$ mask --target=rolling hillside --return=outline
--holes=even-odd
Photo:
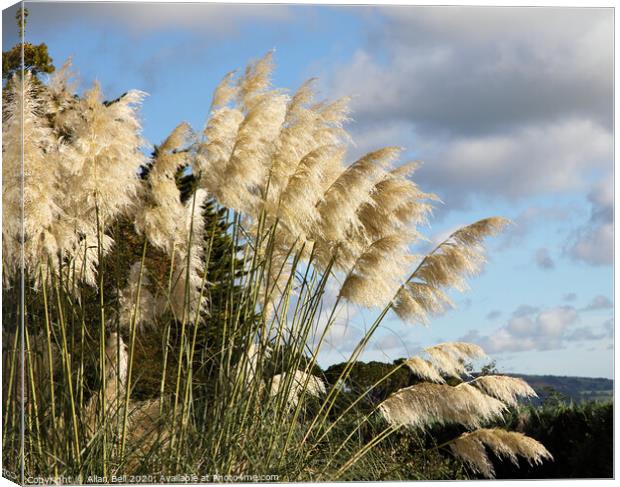
[[[554,391],[562,395],[567,400],[571,400],[576,403],[593,400],[594,401],[603,401],[613,399],[613,380],[602,378],[594,378],[567,376],[539,375],[505,374],[515,377],[519,377],[525,380],[537,393],[540,397],[533,403],[540,403]]]

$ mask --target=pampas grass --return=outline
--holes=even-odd
[[[520,433],[494,428],[496,429],[480,429],[469,433],[465,433],[450,443],[450,448],[455,456],[463,460],[474,470],[489,478],[494,478],[494,470],[485,450],[485,446],[496,455],[501,458],[509,459],[513,464],[518,465],[518,457],[522,457],[530,464],[540,464],[544,460],[551,460],[553,457],[541,443]]]
[[[288,378],[287,373],[275,375],[271,380],[271,389],[270,393],[273,397],[282,394],[286,395],[284,400],[288,407],[295,408],[298,404],[302,393],[315,397],[319,397],[326,392],[326,387],[320,378],[304,372],[297,370]]]
[[[59,177],[53,161],[49,170],[49,160],[59,156],[53,153],[52,130],[44,124],[43,117],[45,110],[44,102],[36,98],[31,74],[23,78],[23,83],[11,83],[8,89],[3,126],[3,255],[6,255],[4,271],[4,279],[19,272],[20,261],[19,256],[23,241],[24,262],[27,267],[36,273],[39,263],[46,262],[48,256],[55,255],[59,247],[56,236],[59,232],[58,226],[63,212],[59,205],[60,193]],[[28,133],[28,137],[22,138],[22,133]],[[24,164],[22,168],[22,149]]]
[[[498,400],[482,393],[472,386],[464,383],[457,386],[451,386],[446,384],[422,383],[398,391],[383,402],[380,407],[381,413],[389,423],[398,426],[405,425],[423,429],[435,424],[457,424],[472,428],[479,427],[485,422],[499,418],[507,408],[505,404]]]
[[[406,320],[423,322],[450,305],[447,289],[465,289],[465,278],[476,275],[484,261],[483,240],[507,224],[502,218],[485,219],[457,231],[425,257],[412,253],[437,196],[421,191],[410,178],[418,163],[399,163],[400,147],[379,148],[348,164],[348,99],[317,101],[311,79],[291,95],[271,86],[272,52],[240,73],[230,72],[216,88],[205,128],[200,134],[183,122],[146,158],[138,111],[145,94],[134,90],[107,102],[97,84],[78,97],[67,65],[46,84],[33,85],[31,75],[9,81],[4,112],[3,261],[5,294],[18,292],[22,241],[25,258],[25,304],[13,311],[6,335],[14,350],[4,355],[9,381],[3,397],[7,462],[23,462],[28,474],[69,475],[82,482],[88,475],[153,474],[169,475],[198,471],[249,474],[259,471],[281,475],[280,480],[340,479],[386,439],[401,428],[453,423],[472,429],[500,416],[518,398],[532,395],[528,385],[508,378],[488,377],[451,385],[465,374],[465,363],[484,354],[475,344],[447,343],[425,349],[426,358],[413,357],[403,363],[423,382],[395,392],[366,415],[355,407],[391,375],[387,374],[343,409],[337,409],[353,366],[390,310]],[[334,387],[323,381],[317,363],[323,346],[344,307],[359,304],[378,313],[352,352]],[[17,345],[24,340],[29,391],[25,404],[25,454],[20,453],[18,430],[20,415]],[[455,440],[455,454],[474,466],[484,466],[473,436]],[[488,445],[512,444],[511,451],[537,460],[545,456],[500,438],[479,433],[478,441]],[[22,120],[26,137],[23,175],[19,147]],[[25,308],[25,337],[15,331]],[[370,442],[358,433],[372,427]],[[336,288],[334,304],[327,298],[331,288]]]
[[[524,398],[537,397],[536,392],[521,378],[494,375],[480,376],[471,383],[487,394],[500,400],[512,406],[516,406],[520,397]]]
[[[482,244],[484,238],[497,233],[509,223],[504,218],[487,218],[474,223],[456,231],[440,244],[421,261],[405,286],[399,291],[394,308],[396,312],[402,319],[425,322],[429,313],[433,314],[443,311],[445,307],[451,304],[442,290],[448,287],[458,290],[463,290],[467,288],[465,278],[474,275],[480,271],[485,259]]]
[[[405,363],[408,367],[416,376],[429,381],[443,384],[445,381],[440,372],[427,360],[420,357],[415,356],[406,360]]]
[[[432,363],[437,370],[446,375],[458,378],[466,371],[465,366],[467,361],[485,357],[486,355],[482,348],[475,344],[460,342],[449,342],[429,347],[424,350],[431,358]]]

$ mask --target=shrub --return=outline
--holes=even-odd
[[[536,407],[531,406],[519,409],[509,416],[507,422],[509,427],[520,431],[543,443],[554,457],[554,462],[520,468],[499,462],[496,469],[498,478],[613,478],[613,403],[586,402],[579,404],[551,403]]]

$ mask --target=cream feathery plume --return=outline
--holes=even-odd
[[[291,234],[286,240],[304,242],[309,239],[316,240],[313,234],[320,234],[318,205],[329,186],[343,171],[342,160],[346,149],[343,143],[346,133],[342,128],[347,112],[346,102],[339,101],[329,104],[325,103],[310,105],[314,94],[312,88],[312,79],[300,86],[288,105],[284,124],[275,145],[269,177],[270,183],[265,205],[270,223],[277,216]]]
[[[494,478],[495,475],[493,466],[486,452],[484,443],[470,433],[465,433],[451,442],[450,447],[453,455],[464,462],[476,472],[480,473],[487,478]]]
[[[244,74],[238,79],[238,90],[237,95],[240,105],[250,111],[259,98],[261,94],[265,92],[269,87],[271,82],[271,75],[274,67],[273,60],[273,51],[269,51],[262,58],[247,65]]]
[[[244,119],[243,113],[237,108],[224,107],[213,111],[207,123],[203,133],[205,140],[199,147],[196,162],[196,169],[203,174],[200,180],[203,187],[216,196],[223,183],[224,171],[231,157],[234,148],[240,125]]]
[[[425,258],[413,276],[413,278],[429,284],[435,287],[454,287],[458,289],[465,289],[464,277],[475,275],[479,270],[484,261],[484,250],[482,243],[484,238],[495,235],[505,227],[508,221],[502,218],[495,217],[484,219],[464,227],[454,233]]]
[[[200,318],[205,309],[206,303],[206,294],[202,288],[208,284],[203,279],[204,265],[204,218],[202,214],[207,197],[206,192],[202,189],[198,189],[185,205],[185,215],[182,221],[184,226],[179,234],[178,244],[174,250],[174,267],[172,288],[170,297],[172,310],[178,320],[187,319],[192,322],[196,317]]]
[[[269,92],[260,95],[256,95],[252,107],[239,127],[236,142],[229,161],[222,173],[221,185],[216,195],[225,206],[254,215],[260,205],[260,200],[266,184],[273,150],[273,145],[279,134],[284,120],[288,98],[284,95],[277,92]]]
[[[401,284],[403,272],[411,262],[411,257],[408,250],[408,243],[411,237],[407,232],[401,231],[381,238],[371,244],[354,263],[352,271],[348,275],[341,288],[340,295],[344,298],[367,307],[384,305],[391,300]]]
[[[235,75],[234,71],[227,74],[215,89],[213,96],[210,115],[203,132],[204,139],[199,145],[197,156],[195,162],[195,169],[197,173],[202,173],[200,180],[203,187],[212,194],[218,195],[218,188],[223,184],[223,172],[230,159],[236,140],[239,128],[245,116],[241,109],[237,107],[230,107],[229,104],[236,99],[240,88],[232,82]]]
[[[380,404],[379,408],[384,418],[391,424],[397,426],[410,426],[416,428],[424,429],[436,423],[441,424],[460,424],[470,428],[475,428],[487,421],[494,419],[501,418],[503,413],[507,408],[505,404],[498,400],[482,393],[477,389],[465,383],[460,384],[455,387],[445,384],[421,383],[397,391]]]
[[[320,231],[320,214],[317,206],[321,200],[327,182],[326,173],[328,166],[339,165],[344,155],[344,150],[333,146],[321,146],[306,155],[302,158],[293,174],[288,180],[287,184],[281,194],[279,204],[279,214],[282,221],[292,236],[299,236],[302,240]]]
[[[311,84],[313,80],[309,80],[301,86],[288,103],[284,120],[279,136],[275,142],[270,172],[270,185],[266,203],[269,210],[275,214],[278,210],[278,203],[279,197],[288,180],[293,174],[303,158],[317,148],[313,132],[319,122],[318,115],[309,108],[308,104],[314,95]]]
[[[189,158],[186,152],[181,150],[186,146],[191,135],[191,129],[187,123],[181,123],[174,129],[161,146],[157,148],[156,154],[148,176],[147,184],[146,199],[141,208],[136,212],[135,225],[138,232],[145,235],[154,246],[171,255],[178,242],[185,238],[184,225],[186,218],[186,211],[181,201],[180,193],[175,180],[175,176],[178,170],[189,163]]]
[[[288,124],[300,118],[304,117],[308,111],[306,107],[314,101],[315,93],[313,87],[314,84],[317,80],[317,78],[311,78],[303,82],[292,97],[287,108],[287,115],[286,120]]]
[[[70,207],[65,211],[78,221],[95,221],[97,212],[103,228],[119,214],[125,214],[133,208],[140,185],[140,181],[137,174],[138,168],[144,164],[146,159],[140,148],[143,144],[140,123],[137,116],[137,108],[146,94],[139,91],[130,91],[113,102],[103,103],[100,87],[96,82],[92,89],[86,92],[78,102],[58,115],[58,124],[72,136],[63,147],[62,167],[64,180],[68,188],[67,195],[67,203]]]
[[[109,225],[120,215],[128,215],[134,211],[141,183],[136,172],[147,161],[140,149],[143,143],[137,109],[146,93],[132,90],[112,102],[103,102],[100,87],[96,84],[80,98],[76,97],[55,113],[52,107],[54,130],[61,139],[58,145],[59,175],[65,189],[63,198],[59,202],[64,214],[59,227],[55,233],[60,251],[67,262],[67,272],[80,278],[89,284],[94,284],[100,249],[104,256],[111,247],[112,242],[105,232]],[[59,82],[60,90],[65,89],[66,83]],[[100,239],[101,249],[97,248]]]
[[[428,215],[433,208],[429,202],[439,199],[434,195],[420,191],[416,184],[406,177],[418,167],[418,162],[412,162],[391,170],[376,184],[372,194],[372,202],[363,206],[360,210],[360,220],[363,225],[363,233],[369,239],[373,240],[400,229],[426,223]]]
[[[67,277],[67,282],[83,282],[93,287],[97,285],[97,270],[99,259],[99,245],[101,245],[101,251],[102,255],[107,255],[114,245],[113,239],[105,234],[101,234],[98,240],[97,233],[96,223],[91,225],[83,224],[80,230],[81,235],[77,235],[73,233],[63,242],[63,255],[66,256],[68,263],[65,270]]]
[[[425,291],[429,293],[439,292],[443,288],[452,287],[458,290],[466,289],[465,277],[475,275],[480,269],[485,260],[482,242],[485,237],[495,235],[509,222],[502,218],[495,217],[481,220],[475,223],[462,228],[454,233],[423,259],[409,279],[409,283],[415,284],[420,283],[426,285]],[[401,318],[418,321],[420,316],[436,310],[424,308],[425,301],[418,302],[419,309],[415,309],[410,302],[416,300],[416,296],[411,294],[411,291],[420,291],[416,288],[408,285],[402,288],[396,297],[393,308]],[[433,303],[441,302],[442,296],[435,299],[426,301]]]
[[[350,112],[349,105],[351,101],[351,97],[345,96],[331,102],[321,102],[313,106],[313,110],[317,111],[321,116],[322,121],[332,127],[338,128],[342,128],[344,123],[350,120],[349,116]],[[344,134],[340,135],[345,135],[345,139],[349,137]]]
[[[236,73],[235,70],[226,74],[220,83],[219,83],[214,91],[212,100],[211,109],[212,110],[224,107],[237,97],[239,91],[239,87],[233,84],[232,81]]]
[[[22,79],[16,77],[7,83],[7,100],[3,112],[3,142],[2,146],[3,158],[2,171],[3,183],[2,200],[3,222],[3,259],[6,271],[5,279],[19,270],[22,240],[25,264],[37,281],[40,266],[46,267],[49,259],[55,260],[59,247],[55,233],[64,213],[58,203],[62,200],[59,188],[58,157],[55,141],[51,130],[45,120],[45,109],[44,102],[35,96],[32,75],[28,72]],[[22,149],[23,151],[23,173],[22,170]]]
[[[486,375],[475,378],[471,383],[485,393],[515,407],[518,403],[518,397],[526,398],[537,397],[536,393],[527,382],[520,378],[496,375]]]
[[[190,139],[192,130],[190,125],[186,122],[181,122],[170,134],[160,146],[159,151],[165,156],[159,165],[153,167],[152,171],[156,174],[162,174],[173,175],[178,168],[186,164],[188,160],[186,154],[179,152],[186,145]]]
[[[150,281],[146,273],[146,269],[139,260],[131,266],[126,286],[121,292],[119,297],[120,311],[119,322],[121,327],[129,331],[134,319],[136,327],[140,328],[144,326],[153,326],[156,318],[156,304],[153,296],[148,288]]]
[[[397,313],[401,318],[427,325],[429,314],[442,314],[446,309],[454,306],[450,298],[441,290],[424,283],[409,282],[404,285],[404,290],[397,292],[394,308]]]
[[[77,103],[76,99],[73,94],[77,91],[77,76],[72,70],[72,59],[68,58],[63,64],[61,68],[55,71],[49,78],[45,95],[48,101],[48,115],[52,116],[54,128],[57,136],[61,139],[72,136],[63,132],[58,124],[58,115],[71,106]]]
[[[361,265],[367,267],[366,278],[358,272],[349,275],[347,285],[353,284],[352,289],[342,288],[349,300],[368,306],[383,306],[393,298],[405,277],[405,273],[415,258],[408,252],[408,244],[421,237],[414,225],[424,221],[432,206],[425,201],[436,197],[421,192],[413,182],[409,181],[406,177],[416,166],[408,164],[385,173],[370,192],[371,199],[360,207],[358,214],[360,225],[348,234],[347,240],[338,247],[339,265],[344,268],[352,266],[354,271]],[[377,243],[394,241],[401,239],[401,243],[378,253],[376,252]],[[377,263],[373,266],[364,265],[369,259]],[[441,303],[433,303],[437,309]],[[377,293],[373,289],[377,285]]]
[[[290,179],[298,170],[302,160],[311,153],[322,147],[331,146],[340,150],[344,151],[344,141],[348,139],[342,127],[348,112],[346,101],[339,100],[330,104],[324,103],[310,105],[314,95],[312,88],[313,79],[305,82],[293,96],[287,107],[286,117],[281,131],[275,146],[272,163],[270,170],[270,189],[266,203],[268,209],[273,212],[277,212],[282,206],[279,200],[282,191],[288,186]],[[339,160],[333,160],[336,164],[327,165],[324,170],[326,183],[322,188],[321,194],[326,190],[328,186],[342,170],[342,166]]]
[[[251,208],[256,199],[255,189],[264,182],[266,171],[266,158],[283,122],[286,100],[278,91],[268,91],[273,64],[272,52],[268,52],[264,57],[248,65],[243,75],[233,84],[234,72],[228,73],[214,90],[211,115],[204,132],[205,142],[200,144],[195,168],[204,174],[201,180],[201,185],[227,206],[238,209],[242,207]],[[240,185],[241,197],[235,194],[236,186],[228,181],[235,176],[235,183]],[[247,170],[252,177],[246,183],[240,176]],[[238,105],[232,108],[228,106],[233,101]]]
[[[494,478],[495,474],[492,464],[485,450],[485,446],[500,458],[508,458],[513,464],[518,465],[518,456],[526,459],[530,465],[535,464],[541,464],[543,460],[553,460],[551,453],[538,441],[521,433],[494,428],[495,429],[481,429],[463,434],[450,443],[450,447],[454,456],[466,462],[472,469],[488,478]]]
[[[384,173],[384,168],[398,157],[401,149],[394,147],[387,147],[365,155],[342,172],[326,191],[323,200],[318,207],[322,220],[321,231],[327,241],[337,243],[346,240],[348,232],[355,231],[361,224],[359,218],[358,211],[363,204],[372,203],[372,190],[376,182]]]
[[[468,360],[486,357],[484,350],[479,346],[471,343],[461,342],[447,342],[423,349],[431,358],[432,363],[438,370],[447,375],[458,378],[467,372],[465,366]]]
[[[286,372],[273,376],[271,383],[270,395],[273,397],[283,393],[287,394],[285,401],[285,405],[289,407],[295,407],[298,403],[300,398],[303,393],[316,397],[326,393],[326,388],[324,383],[320,378],[296,369],[292,377]]]
[[[344,149],[351,140],[350,136],[344,128],[344,124],[350,120],[349,116],[350,110],[349,105],[350,101],[350,97],[343,97],[331,102],[323,102],[316,104],[311,107],[311,111],[318,115],[319,122],[312,133],[317,147],[325,145],[334,145]],[[328,167],[326,173],[328,182],[334,181],[343,169],[342,164],[335,164]]]
[[[423,379],[438,383],[445,383],[445,379],[442,377],[440,372],[428,361],[418,356],[414,356],[406,360],[405,363],[412,372],[417,376]]]

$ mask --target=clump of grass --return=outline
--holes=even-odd
[[[270,86],[272,62],[270,54],[249,66],[241,76],[227,75],[215,91],[210,117],[200,135],[184,122],[146,159],[137,110],[144,93],[132,92],[105,102],[97,85],[80,97],[71,90],[69,65],[34,91],[31,74],[10,79],[4,114],[5,186],[17,176],[24,191],[3,190],[3,262],[5,299],[18,296],[22,277],[25,300],[7,313],[4,404],[5,464],[24,466],[27,476],[66,476],[81,481],[92,475],[148,474],[158,483],[175,474],[278,475],[280,480],[369,479],[389,475],[375,449],[405,428],[452,422],[474,429],[501,413],[517,396],[530,394],[526,386],[498,379],[448,386],[446,378],[463,376],[462,360],[483,354],[474,344],[454,343],[428,348],[429,359],[413,358],[401,364],[431,382],[400,390],[366,412],[356,407],[391,375],[387,374],[343,408],[337,406],[353,366],[389,312],[413,322],[423,322],[450,304],[445,290],[465,287],[464,279],[479,271],[484,261],[483,239],[500,231],[507,221],[491,217],[460,229],[421,259],[410,251],[437,197],[421,191],[409,177],[417,164],[397,164],[400,148],[381,148],[345,165],[347,100],[315,101],[310,81],[291,96]],[[327,387],[316,362],[342,308],[350,302],[375,309],[377,316],[332,385]],[[462,454],[465,438],[476,438],[488,445],[500,434],[476,430],[452,440],[453,452],[485,473],[481,460]],[[544,447],[525,449],[533,440],[510,435],[512,451],[535,460],[545,457]],[[18,144],[23,130],[28,132],[23,171]],[[20,377],[19,345],[25,347],[25,375]],[[360,460],[376,459],[368,473],[361,473]],[[334,300],[328,294],[334,282],[342,283]],[[19,444],[21,415],[25,418],[23,446]]]

